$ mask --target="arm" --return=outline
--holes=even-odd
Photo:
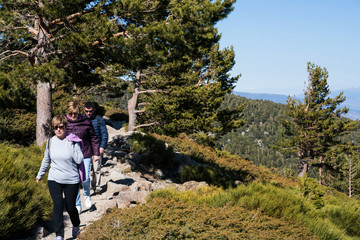
[[[105,120],[101,117],[100,118],[100,131],[101,139],[100,148],[104,149],[102,151],[107,147],[108,137],[108,132],[106,126]],[[101,155],[101,151],[100,149],[100,153]]]
[[[75,163],[80,164],[83,160],[83,154],[80,147],[80,143],[78,141],[77,143],[73,143],[72,146],[72,157]]]
[[[47,172],[51,162],[50,155],[49,147],[48,146],[48,142],[47,142],[45,150],[44,155],[41,166],[38,173],[36,177],[36,182],[39,182],[41,179],[45,174]]]
[[[96,135],[93,127],[92,124],[90,124],[89,131],[91,146],[93,152],[93,156],[97,157],[98,159],[100,154],[99,151],[99,143],[97,135]]]

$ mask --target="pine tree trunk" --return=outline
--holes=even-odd
[[[319,162],[320,162],[319,173],[319,182],[320,184],[325,186],[326,184],[325,177],[324,172],[325,174],[325,170],[323,165],[324,161],[323,162],[323,158],[322,156],[318,159],[320,159]]]
[[[307,160],[301,159],[300,167],[299,170],[298,177],[304,177],[305,175],[308,171],[308,164]]]
[[[351,199],[352,195],[352,158],[349,158],[349,183],[348,183],[349,185],[348,192],[349,190],[348,195]]]
[[[141,77],[140,79],[141,74],[141,70],[137,70],[136,77],[136,79],[134,91],[132,98],[128,101],[128,110],[129,118],[128,131],[134,131],[136,128],[136,117],[137,119],[136,110],[138,97],[139,93],[140,85]]]
[[[38,146],[42,146],[42,145],[52,134],[51,120],[52,116],[51,107],[52,106],[51,91],[50,84],[48,83],[44,83],[39,81],[37,87],[37,115],[36,138],[36,142]]]

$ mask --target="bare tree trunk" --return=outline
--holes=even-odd
[[[38,146],[41,146],[52,134],[51,120],[52,116],[51,108],[52,104],[51,95],[51,91],[50,84],[48,83],[44,83],[39,81],[37,87],[37,115],[36,138],[36,142]]]
[[[141,71],[139,70],[137,70],[136,76],[136,80],[135,85],[134,92],[131,98],[128,102],[128,110],[129,118],[128,131],[134,131],[136,128],[136,117],[137,119],[136,110],[139,92],[140,91],[141,75]]]
[[[308,161],[303,159],[301,159],[300,166],[299,170],[298,177],[304,177],[307,172],[308,172],[309,168]]]
[[[348,181],[349,179],[348,195],[351,199],[352,195],[352,158],[350,157],[348,157],[349,163],[349,177]]]
[[[319,182],[320,184],[325,186],[326,184],[325,180],[325,176],[324,173],[325,173],[323,164],[324,160],[323,162],[323,157],[321,156],[319,160],[320,164],[319,171]]]

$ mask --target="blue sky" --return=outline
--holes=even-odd
[[[311,62],[327,69],[329,73],[328,83],[331,91],[352,88],[360,87],[360,0],[264,0],[237,0],[234,11],[225,19],[217,24],[218,31],[222,34],[221,48],[232,45],[236,54],[236,63],[231,73],[233,75],[242,74],[236,85],[235,91],[258,93],[267,93],[293,95],[303,93],[307,79],[307,62]]]

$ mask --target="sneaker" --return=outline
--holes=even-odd
[[[75,238],[76,238],[80,231],[80,228],[78,227],[73,227],[72,232],[72,237]]]
[[[90,196],[85,196],[85,205],[88,209],[89,208],[93,205],[92,204]]]
[[[56,236],[55,240],[63,240],[65,239],[61,236]]]
[[[78,212],[79,216],[81,213],[81,209],[82,211],[81,206],[76,206],[76,208]]]

